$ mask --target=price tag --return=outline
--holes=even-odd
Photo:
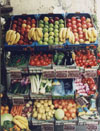
[[[84,77],[89,77],[96,78],[97,76],[97,70],[95,68],[94,70],[92,69],[88,70],[86,70],[84,75],[86,76]]]
[[[67,71],[56,71],[56,78],[67,78]]]
[[[15,79],[14,80],[18,79],[22,79],[22,76],[21,71],[16,72],[18,71],[13,71],[15,72],[11,72],[11,79]]]
[[[85,129],[86,127],[86,131],[98,131],[98,123],[96,122],[92,123],[87,123]]]
[[[54,124],[52,123],[43,123],[41,127],[41,130],[44,131],[54,131]]]
[[[56,74],[55,76],[55,71],[53,70],[51,71],[43,71],[43,77],[46,78],[55,78]]]
[[[61,49],[65,47],[62,45],[54,45],[52,46],[53,45],[49,46],[49,49]]]
[[[74,123],[65,123],[64,122],[63,131],[76,131],[76,124]]]
[[[12,98],[13,104],[13,105],[17,105],[24,104],[24,97],[14,97]]]
[[[80,74],[79,70],[75,70],[77,69],[73,70],[75,69],[71,70],[68,70],[68,76],[66,77],[71,78],[79,77],[80,75]]]

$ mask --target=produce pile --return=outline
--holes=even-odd
[[[97,32],[95,28],[93,27],[92,20],[89,18],[85,18],[87,17],[83,16],[80,18],[78,18],[74,16],[70,17],[72,18],[67,18],[66,20],[66,24],[68,28],[67,37],[68,38],[70,43],[75,44],[79,44],[83,43],[87,44],[95,42],[97,39]]]
[[[39,20],[39,27],[42,28],[43,32],[43,39],[39,41],[39,44],[44,45],[55,45],[62,44],[64,43],[60,41],[59,36],[60,28],[64,28],[64,19],[57,17],[47,17],[45,16],[44,18]]]
[[[76,51],[75,52],[75,62],[77,66],[87,68],[92,68],[93,66],[97,66],[97,63],[95,54],[93,50],[83,49],[82,50]]]
[[[33,118],[34,118],[38,120],[48,120],[52,119],[55,112],[53,102],[52,104],[52,100],[37,100],[34,102],[33,111],[33,116],[32,114]]]
[[[96,93],[97,89],[97,87],[93,78],[89,77],[91,78],[86,78],[82,77],[84,78],[76,78],[73,84],[73,87],[77,94],[79,94],[81,96],[85,96],[94,95]]]
[[[4,113],[9,113],[9,106],[7,105],[3,106],[2,104],[1,109],[1,115],[6,114]]]
[[[76,102],[75,104],[74,100],[67,100],[61,99],[63,100],[55,100],[53,101],[54,105],[55,110],[56,108],[55,115],[56,119],[59,120],[63,119],[64,120],[71,120],[76,118]],[[61,110],[58,110],[59,109]]]
[[[40,53],[36,54],[31,54],[30,58],[29,65],[34,66],[47,66],[52,63],[52,54]]]

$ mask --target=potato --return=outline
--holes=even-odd
[[[48,105],[52,105],[52,100],[49,100],[48,103]]]
[[[39,114],[35,111],[33,114],[33,116],[35,119],[38,115]]]
[[[51,105],[50,108],[53,109],[54,109],[54,105]]]
[[[40,103],[43,104],[45,102],[42,100],[40,100]]]
[[[42,114],[42,118],[41,116],[42,120],[46,120],[46,115],[44,114]]]
[[[40,109],[41,104],[39,103],[36,105],[38,109],[39,107]]]
[[[48,103],[44,103],[44,107],[48,107]]]
[[[49,112],[50,108],[48,107],[46,107],[45,110],[47,112]]]
[[[41,116],[42,118],[41,114],[38,113],[37,118],[39,120],[41,120]]]
[[[52,118],[49,116],[47,116],[46,119],[49,120]]]

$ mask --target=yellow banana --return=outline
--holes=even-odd
[[[6,42],[8,43],[10,40],[11,35],[13,31],[14,30],[8,30],[6,34]]]
[[[22,121],[26,121],[27,123],[28,119],[27,121],[26,117],[21,116],[17,115],[13,118],[17,119],[21,119]]]
[[[17,31],[13,31],[10,36],[10,40],[11,42],[15,40],[14,37],[14,36],[16,32]]]
[[[17,31],[16,36],[16,38],[14,42],[14,44],[17,44],[20,39],[20,35]]]
[[[16,33],[14,33],[12,37],[13,37],[13,40],[11,41],[11,45],[15,44],[16,37]]]
[[[32,28],[30,31],[30,38],[32,38],[34,34],[35,28]]]
[[[83,43],[87,44],[90,44],[90,41],[86,41]]]
[[[70,30],[69,37],[69,42],[72,43],[73,35],[73,34]]]
[[[31,30],[29,30],[28,35],[28,39],[31,40],[30,34],[31,36]]]
[[[59,34],[60,41],[62,41],[62,36],[63,28],[61,28]]]
[[[92,28],[92,32],[93,36],[97,38],[97,30],[94,29],[96,28]]]
[[[71,33],[70,28],[68,28],[66,34],[66,39],[69,39],[70,33],[70,31]]]
[[[14,118],[13,121],[16,125],[22,129],[26,129],[26,127],[24,125]]]
[[[37,39],[36,29],[33,33],[32,38],[35,42]]]
[[[65,39],[66,39],[66,36],[67,28],[64,28],[62,32],[62,38]]]
[[[88,36],[91,37],[92,37],[92,29],[90,27],[88,30]]]
[[[29,128],[28,123],[27,121],[27,123],[23,121],[20,119],[17,120],[20,122],[23,126],[24,124],[24,128],[27,129]]]
[[[75,54],[76,53],[72,52],[72,57],[74,61],[75,59]]]
[[[73,33],[74,32],[71,32],[72,38],[72,44],[76,43],[75,42],[75,37]]]
[[[85,32],[85,37],[87,41],[89,38],[88,34],[88,30],[86,29],[83,30],[84,34]]]
[[[8,45],[11,45],[11,42],[8,42]]]
[[[37,32],[39,37],[42,38],[43,36],[42,28],[36,28]]]

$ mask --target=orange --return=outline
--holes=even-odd
[[[4,110],[4,106],[1,106],[1,109]]]
[[[9,107],[7,106],[5,106],[5,110],[9,110]]]

